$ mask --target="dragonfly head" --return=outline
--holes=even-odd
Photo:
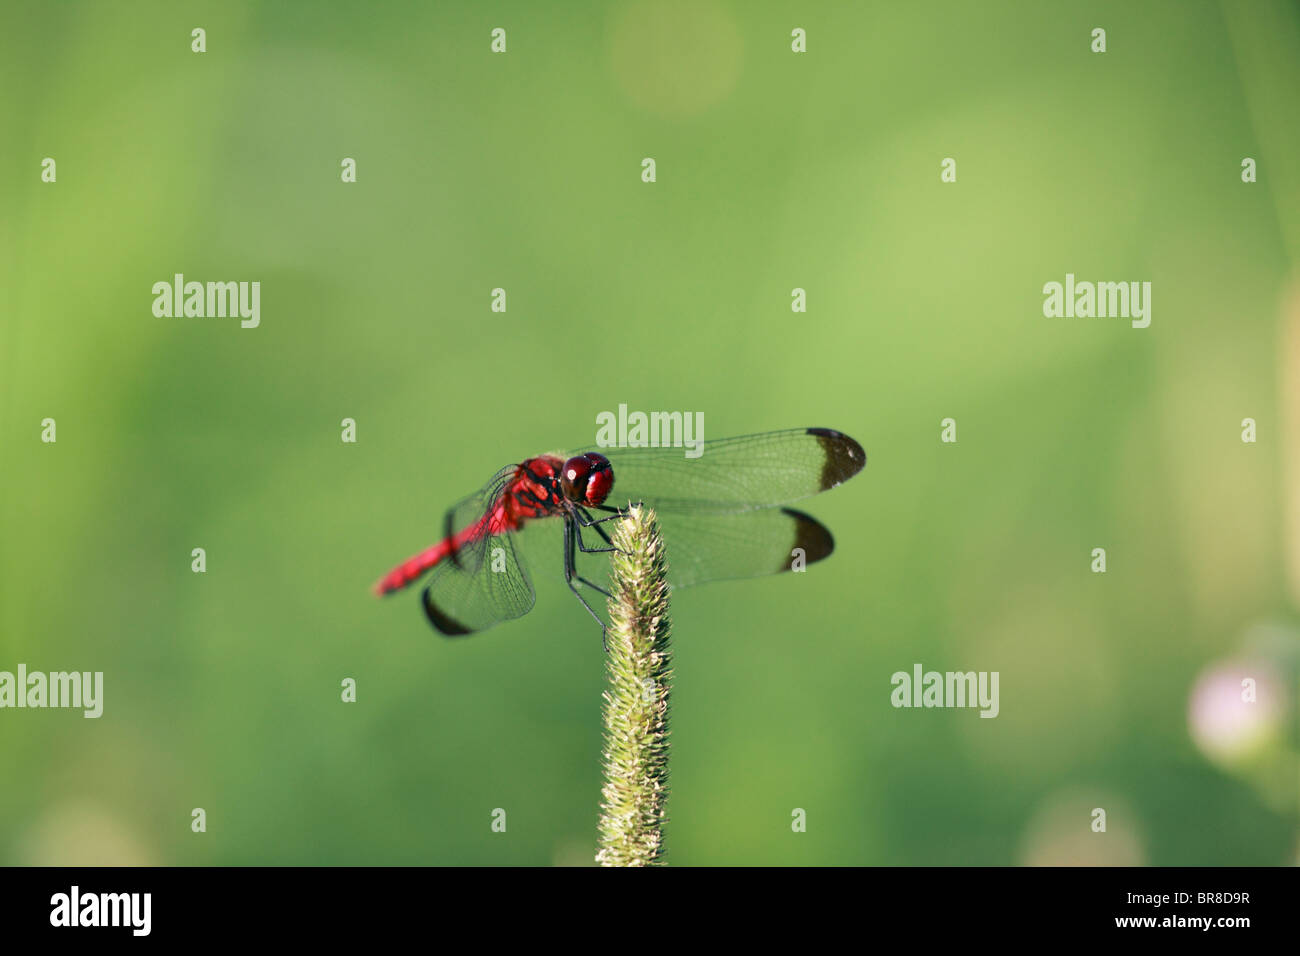
[[[614,485],[614,475],[609,459],[598,453],[592,452],[569,458],[563,465],[561,473],[561,488],[567,500],[577,505],[596,506],[602,505]]]

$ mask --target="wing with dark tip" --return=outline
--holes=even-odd
[[[605,504],[621,507],[630,502],[643,502],[665,513],[742,512],[787,504],[833,488],[860,472],[866,462],[865,452],[855,439],[835,430],[822,428],[802,428],[712,441],[705,439],[700,455],[691,459],[681,447],[593,449],[607,455],[613,465],[614,487]]]
[[[447,556],[433,567],[421,596],[427,619],[441,633],[448,636],[460,636],[484,630],[497,623],[519,617],[531,610],[535,601],[535,594],[525,566],[517,552],[513,532],[503,528],[497,533],[485,533],[448,550]],[[478,492],[465,498],[448,510],[443,527],[444,541],[474,526],[492,527],[485,517],[493,512],[515,475],[516,465],[501,470]]]
[[[513,535],[508,533],[487,535],[465,546],[459,554],[459,563],[447,559],[435,566],[422,593],[422,602],[428,620],[441,633],[448,636],[460,636],[484,630],[495,624],[522,616],[534,606],[535,594],[526,570],[516,551]]]
[[[764,576],[792,570],[798,558],[804,566],[824,559],[833,552],[834,542],[829,530],[813,517],[789,507],[750,511],[681,514],[667,511],[656,512],[665,543],[669,583],[677,589],[714,581]],[[593,560],[586,575],[600,579],[608,567],[608,560]]]

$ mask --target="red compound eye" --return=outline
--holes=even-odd
[[[605,456],[594,452],[570,458],[564,463],[561,474],[561,488],[566,498],[575,504],[589,506],[602,505],[614,485],[613,467]]]

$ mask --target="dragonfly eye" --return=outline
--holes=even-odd
[[[608,459],[599,453],[588,453],[570,458],[563,465],[561,476],[561,488],[567,500],[580,505],[597,506],[603,503],[612,489],[614,482],[612,467]]]

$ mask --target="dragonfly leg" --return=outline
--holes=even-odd
[[[592,548],[586,547],[581,538],[579,533],[576,539],[577,549],[584,553],[609,553],[619,550],[612,546],[604,548]]]
[[[577,538],[577,548],[584,553],[606,553],[620,551],[613,544],[611,539],[600,525],[609,518],[598,519],[592,520],[583,508],[576,508],[575,527]],[[595,531],[609,547],[603,548],[587,548],[582,540],[581,531],[582,527],[588,527]],[[619,517],[622,515],[614,515],[613,517]],[[584,524],[583,518],[587,519]]]
[[[617,509],[611,508],[604,506],[590,506],[598,510],[606,512],[613,512],[602,518],[594,519],[587,513],[585,508],[574,508],[580,515],[578,522],[582,527],[594,527],[609,521],[617,519],[621,517],[625,517],[626,513]]]
[[[574,580],[584,585],[593,589],[607,598],[613,597],[610,593],[602,587],[583,577],[575,575]]]
[[[591,584],[577,575],[576,570],[575,548],[577,541],[577,525],[566,519],[565,524],[564,571],[566,584],[588,612],[601,627],[602,639],[602,647],[608,652],[605,623],[582,595],[575,584],[575,580],[587,584]]]
[[[584,553],[606,553],[617,551],[607,533],[600,527],[598,521],[584,524],[582,518],[590,516],[584,515],[580,509],[575,509],[575,524],[574,528],[577,548]],[[590,527],[602,538],[609,547],[601,548],[590,548],[585,545],[581,534],[582,527]]]

